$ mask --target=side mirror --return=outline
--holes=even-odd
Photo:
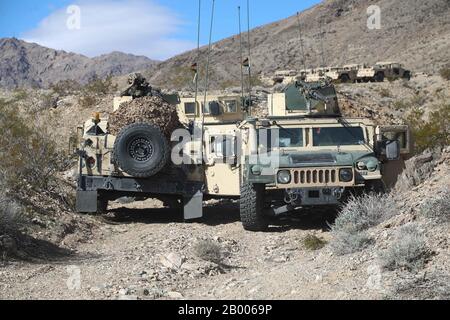
[[[387,160],[398,160],[400,157],[400,144],[398,140],[386,140],[385,143],[386,156]]]

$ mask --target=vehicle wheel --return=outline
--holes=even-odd
[[[248,184],[248,183],[241,186],[240,207],[240,211],[241,221],[245,230],[252,231],[265,231],[268,227],[268,223],[267,219],[264,215],[264,203],[265,185],[259,184]]]
[[[133,177],[142,178],[147,178],[153,176],[162,170],[166,164],[170,155],[170,149],[167,140],[161,131],[156,127],[152,125],[143,123],[138,123],[129,125],[122,130],[117,137],[114,145],[113,160],[122,170]]]
[[[350,77],[346,74],[344,74],[340,76],[340,79],[342,83],[346,83],[350,81]]]
[[[97,204],[97,214],[106,214],[108,210],[108,200],[100,194],[98,195]]]
[[[383,72],[378,72],[375,77],[375,81],[378,82],[384,82],[385,76]]]

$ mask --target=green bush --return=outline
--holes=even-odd
[[[202,240],[198,242],[197,242],[195,246],[194,247],[194,251],[197,257],[201,258],[203,260],[211,262],[218,264],[221,264],[224,258],[221,247],[212,240]]]
[[[415,141],[416,153],[420,153],[429,148],[442,147],[450,145],[450,128],[448,124],[450,123],[450,103],[446,102],[439,107],[436,111],[430,113],[428,121],[424,119],[424,112],[420,109],[416,107],[409,114],[406,119],[406,121],[411,128],[414,140]]]
[[[116,92],[118,88],[116,84],[113,84],[112,77],[110,76],[105,79],[101,79],[96,77],[90,81],[87,85],[82,88],[80,97],[78,99],[78,104],[83,108],[91,108],[99,103],[101,96],[102,96]]]
[[[328,243],[323,239],[321,238],[311,234],[308,234],[303,240],[303,246],[308,250],[309,250],[313,251],[322,249]]]
[[[438,223],[443,223],[450,222],[450,188],[446,188],[442,193],[437,195],[430,199],[425,200],[421,207],[421,212],[425,217],[434,221]]]

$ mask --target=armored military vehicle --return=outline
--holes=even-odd
[[[314,83],[296,82],[287,86],[280,92],[269,95],[268,100],[269,116],[265,119],[255,119],[249,118],[239,127],[248,134],[243,143],[244,158],[242,165],[241,193],[240,202],[242,223],[246,229],[258,231],[266,229],[268,225],[267,219],[269,215],[277,215],[307,206],[323,206],[339,204],[352,194],[371,191],[382,191],[388,182],[382,179],[395,175],[394,171],[402,166],[402,161],[410,152],[410,138],[408,126],[377,126],[372,120],[359,118],[346,118],[341,115],[334,86],[324,81]]]
[[[411,71],[404,69],[403,65],[399,63],[395,62],[378,62],[372,67],[364,66],[359,69],[357,75],[357,80],[363,82],[382,82],[386,79],[393,79],[391,80],[399,79],[403,79],[410,80],[411,76]]]
[[[268,96],[269,116],[265,118],[255,118],[250,116],[241,96],[211,94],[201,99],[182,97],[177,100],[177,110],[180,127],[169,137],[162,126],[155,125],[154,121],[132,123],[112,133],[113,123],[97,114],[79,129],[79,177],[77,195],[77,211],[92,213],[106,210],[108,202],[124,196],[156,198],[168,204],[184,204],[184,218],[188,220],[202,217],[203,199],[240,199],[241,220],[245,229],[256,231],[263,230],[268,227],[267,217],[278,215],[307,206],[336,205],[353,192],[383,189],[383,177],[389,176],[389,167],[401,167],[401,159],[409,153],[409,132],[407,127],[379,127],[367,119],[345,118],[341,116],[334,86],[325,81],[310,83],[297,81],[285,87],[282,91]],[[121,110],[135,100],[132,95],[115,98],[115,110]],[[161,107],[169,108],[165,103]]]

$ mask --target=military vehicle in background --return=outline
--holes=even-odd
[[[402,64],[395,62],[377,62],[374,67],[364,66],[358,70],[357,81],[362,82],[382,82],[386,79],[394,80],[398,79],[402,79],[411,80],[411,71],[405,69]]]

